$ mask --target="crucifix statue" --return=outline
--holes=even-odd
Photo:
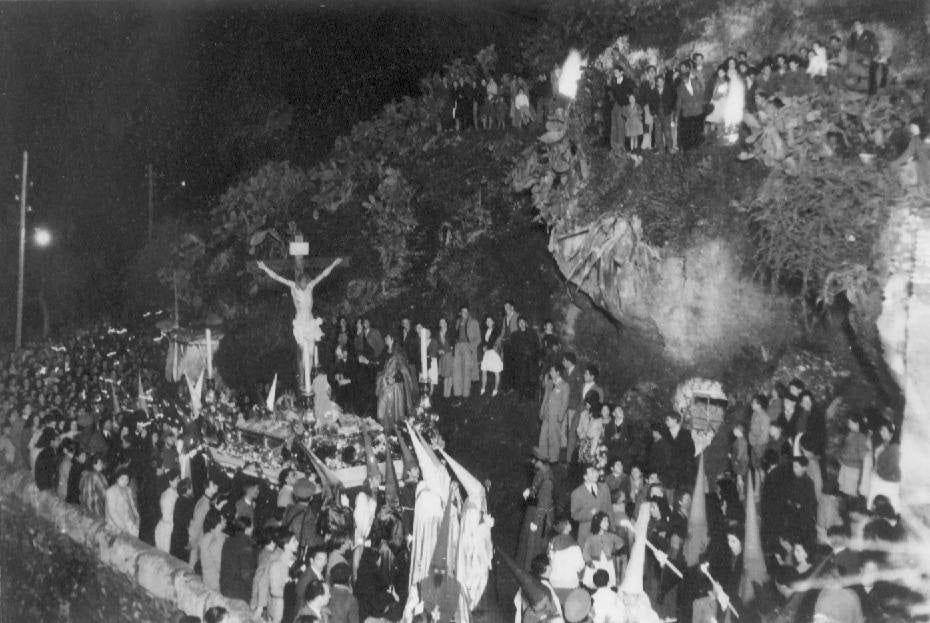
[[[294,281],[288,280],[270,268],[261,260],[256,265],[272,279],[288,287],[290,290],[295,308],[295,317],[293,323],[293,335],[301,350],[302,377],[304,381],[304,393],[309,395],[311,387],[310,377],[312,368],[316,363],[316,344],[324,337],[321,327],[322,319],[313,317],[313,288],[324,279],[342,262],[342,258],[337,258],[313,279],[301,271],[303,257],[309,254],[309,244],[303,241],[300,235],[290,247],[290,254],[295,256],[296,272]]]

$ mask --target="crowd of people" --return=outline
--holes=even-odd
[[[595,365],[579,366],[571,353],[565,353],[560,364],[549,365],[540,415],[542,429],[532,457],[534,477],[524,495],[527,505],[516,561],[553,590],[552,610],[565,614],[576,591],[591,591],[596,596],[590,615],[593,621],[623,621],[619,578],[640,571],[626,569],[633,540],[633,522],[645,505],[651,518],[647,532],[651,553],[643,571],[644,589],[660,617],[702,623],[732,618],[734,609],[741,618],[791,608],[793,621],[874,621],[907,619],[908,590],[875,580],[876,572],[885,566],[889,545],[905,538],[898,515],[900,472],[896,428],[888,412],[852,412],[845,421],[845,431],[839,443],[829,444],[826,411],[800,378],[753,397],[748,405],[735,409],[707,445],[705,436],[693,434],[679,412],[669,411],[663,422],[632,420],[620,406],[607,400]],[[566,464],[577,464],[583,481],[566,496],[553,472]],[[831,578],[832,584],[822,590],[803,587],[804,579]]]
[[[899,585],[877,578],[886,567],[888,549],[905,536],[898,514],[900,473],[896,424],[887,413],[851,412],[839,443],[830,444],[824,396],[815,396],[800,379],[758,395],[721,425],[708,444],[684,414],[670,410],[662,422],[633,419],[600,385],[600,369],[565,350],[551,320],[536,327],[508,300],[500,311],[480,317],[466,305],[430,324],[400,317],[395,330],[381,331],[367,318],[338,318],[325,329],[313,389],[353,413],[395,423],[410,413],[411,399],[401,395],[394,406],[382,404],[382,382],[408,387],[419,378],[432,400],[460,407],[476,393],[493,401],[508,393],[518,402],[538,404],[539,430],[531,460],[534,476],[524,495],[526,511],[513,567],[537,584],[522,584],[516,621],[618,622],[632,619],[622,597],[624,582],[647,595],[656,617],[708,623],[790,608],[794,620],[850,622],[905,619],[909,593]],[[274,622],[444,621],[453,608],[407,610],[413,513],[421,474],[417,465],[406,465],[402,475],[371,473],[354,504],[326,468],[305,469],[292,460],[272,488],[240,471],[228,476],[212,462],[207,440],[227,433],[231,424],[254,413],[254,404],[208,385],[204,402],[193,413],[181,386],[164,380],[162,339],[101,325],[59,344],[45,343],[12,353],[0,375],[0,461],[6,469],[31,469],[37,487],[190,565],[210,588],[250,604],[257,617]],[[699,53],[673,67],[646,67],[637,83],[628,67],[618,63],[606,94],[613,153],[688,150],[701,144],[708,127],[739,135],[757,101],[842,85],[874,93],[885,84],[887,71],[874,34],[857,21],[850,36],[752,64],[742,51],[709,73]],[[560,103],[558,67],[529,81],[514,76],[441,78],[433,87],[443,105],[441,125],[455,130],[518,127],[547,118]],[[644,538],[649,549],[644,562],[631,563],[634,544]],[[212,607],[202,620],[220,623],[225,612]],[[359,533],[360,513],[370,513],[367,532]],[[825,587],[803,581],[832,577]],[[576,475],[577,487],[559,490]]]
[[[746,51],[739,51],[716,66],[705,62],[704,55],[696,52],[689,57],[635,68],[618,56],[608,70],[607,83],[596,117],[602,120],[613,155],[641,155],[643,151],[672,152],[696,148],[708,137],[723,138],[733,143],[750,132],[760,107],[779,98],[802,96],[822,89],[845,88],[873,95],[886,86],[889,80],[888,58],[875,34],[856,19],[848,36],[833,34],[825,41],[817,40],[790,53],[781,52],[759,59],[750,59]],[[550,71],[528,78],[506,74],[496,77],[485,70],[473,75],[462,71],[434,77],[426,85],[439,103],[440,129],[448,130],[521,128],[533,123],[543,124],[566,110],[568,99],[559,92],[560,65],[554,65]]]
[[[510,301],[480,324],[463,304],[451,330],[445,318],[431,332],[403,317],[395,333],[381,332],[363,317],[355,334],[345,319],[337,319],[320,356],[338,400],[378,412],[362,388],[376,384],[365,369],[393,358],[426,381],[433,400],[461,404],[475,392],[495,401],[505,391],[522,401],[539,401],[539,436],[531,458],[535,476],[524,494],[527,508],[514,564],[553,590],[548,607],[567,621],[623,621],[618,590],[635,537],[633,521],[647,507],[650,553],[642,572],[643,589],[659,616],[703,623],[724,618],[727,611],[799,607],[798,621],[824,615],[835,621],[888,620],[903,612],[901,587],[870,579],[885,566],[885,545],[905,536],[897,513],[900,470],[895,426],[887,413],[851,413],[841,443],[829,444],[826,412],[800,379],[757,396],[705,444],[678,412],[670,411],[661,423],[629,418],[600,385],[598,368],[565,351],[550,321],[538,333]],[[355,532],[358,513],[329,471],[285,467],[274,489],[237,471],[231,477],[215,467],[205,443],[217,420],[235,421],[244,410],[226,395],[211,389],[200,417],[191,417],[178,389],[153,372],[162,356],[155,340],[101,327],[60,345],[47,344],[13,353],[5,369],[0,397],[0,459],[10,467],[32,469],[38,487],[190,564],[211,588],[250,604],[257,615],[274,622],[400,620],[407,600],[410,535],[420,473],[416,465],[406,466],[400,479],[371,472],[363,490],[376,508],[367,539]],[[817,575],[843,577],[849,586],[816,590],[798,584]],[[582,482],[568,493],[553,470],[580,474]],[[594,595],[583,616],[577,615],[577,591]],[[533,621],[538,607],[524,600],[517,615]],[[754,559],[766,573],[746,576]],[[755,597],[750,604],[743,589],[750,579]],[[428,340],[424,371],[420,338]],[[840,605],[850,616],[836,619]],[[760,540],[749,543],[754,528]]]
[[[202,576],[204,584],[226,596],[249,603],[257,616],[269,621],[321,621],[356,623],[370,618],[398,620],[407,597],[407,554],[417,476],[416,465],[406,470],[404,481],[371,473],[363,489],[368,500],[377,499],[377,512],[367,518],[369,530],[362,539],[356,531],[359,504],[354,507],[338,479],[326,468],[299,470],[296,459],[281,471],[275,484],[246,476],[241,469],[230,475],[213,462],[206,440],[218,434],[219,422],[233,422],[252,413],[226,393],[209,388],[203,411],[195,416],[178,388],[153,371],[164,368],[163,344],[152,338],[102,326],[59,344],[45,343],[13,353],[3,368],[0,395],[0,468],[32,470],[37,488],[75,505],[119,531],[139,539],[188,564]],[[204,621],[221,621],[225,613],[220,609],[204,613]],[[281,453],[296,452],[290,444]]]

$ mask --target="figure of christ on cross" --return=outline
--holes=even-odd
[[[304,274],[297,277],[296,282],[286,279],[271,269],[264,262],[260,261],[256,265],[272,279],[288,287],[291,293],[295,307],[295,317],[293,323],[293,335],[301,350],[301,357],[302,376],[305,385],[304,394],[310,394],[309,380],[312,366],[314,365],[315,346],[323,337],[321,326],[322,320],[313,316],[313,290],[315,286],[329,275],[335,267],[342,263],[342,258],[337,258],[332,263],[313,279]]]

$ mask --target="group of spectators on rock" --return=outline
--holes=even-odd
[[[461,131],[470,129],[483,130],[503,130],[509,127],[524,128],[535,122],[543,123],[559,102],[558,81],[561,68],[556,64],[549,74],[541,73],[531,79],[506,72],[495,77],[492,72],[481,71],[474,75],[463,72],[436,74],[425,84],[439,104],[439,130]]]
[[[643,504],[649,506],[648,550],[642,583],[659,618],[700,623],[733,619],[732,608],[743,618],[793,609],[793,621],[907,621],[908,607],[920,598],[904,586],[876,579],[880,571],[888,572],[888,552],[906,536],[899,517],[900,456],[895,424],[890,410],[854,409],[840,416],[833,405],[829,418],[821,400],[798,378],[785,385],[773,382],[771,390],[732,410],[715,431],[692,430],[681,414],[671,410],[661,422],[630,418],[621,406],[610,401],[600,382],[597,365],[579,365],[573,353],[564,352],[559,363],[548,364],[538,443],[532,453],[533,481],[524,493],[526,508],[516,559],[525,570],[534,574],[559,597],[554,607],[570,622],[579,589],[594,595],[590,621],[618,621],[617,611],[633,540],[633,525]],[[745,587],[755,584],[750,600]]]
[[[887,58],[880,57],[877,36],[857,19],[846,41],[838,34],[831,35],[827,42],[817,41],[790,54],[780,53],[758,60],[750,60],[746,51],[740,51],[715,66],[706,64],[703,54],[695,53],[689,58],[659,66],[650,65],[634,77],[632,68],[617,60],[605,96],[609,117],[609,140],[612,152],[618,154],[646,151],[670,152],[693,149],[701,144],[706,136],[721,135],[736,143],[747,112],[750,116],[756,111],[759,101],[810,94],[819,89],[846,88],[874,94],[886,86],[888,79]]]
[[[468,304],[461,305],[454,315],[440,315],[433,321],[412,321],[410,316],[401,316],[393,330],[381,330],[365,317],[358,318],[353,326],[345,317],[336,318],[325,331],[327,342],[320,352],[322,369],[328,371],[335,401],[350,412],[372,416],[376,414],[375,376],[392,356],[401,356],[413,377],[425,380],[431,398],[445,398],[458,405],[477,389],[479,395],[494,398],[501,394],[514,392],[523,400],[534,400],[540,395],[540,375],[560,340],[555,333],[553,321],[544,320],[539,327],[519,312],[512,300],[506,300],[499,312],[476,316]],[[425,360],[421,351],[421,339],[426,339]]]

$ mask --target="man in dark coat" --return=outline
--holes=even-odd
[[[702,90],[703,84],[691,75],[691,63],[686,61],[681,64],[680,71],[680,81],[677,89],[674,116],[678,119],[679,133],[679,147],[683,150],[690,150],[699,146],[703,140],[704,110],[704,99]]]
[[[408,364],[415,368],[418,374],[422,372],[420,369],[421,360],[420,353],[420,342],[418,334],[412,327],[410,318],[405,316],[401,320],[400,332],[399,337],[402,349],[407,358]]]
[[[547,536],[554,525],[554,485],[552,472],[545,454],[540,448],[534,448],[531,460],[534,470],[532,485],[522,493],[527,504],[518,544],[517,555],[517,562],[523,569],[529,570],[531,561],[538,555],[546,552]]]
[[[583,371],[577,364],[577,360],[575,354],[571,352],[566,352],[563,357],[562,364],[565,371],[564,378],[569,390],[568,407],[566,418],[568,427],[567,436],[567,446],[566,461],[571,463],[574,459],[574,454],[577,448],[577,429],[583,405],[584,396],[582,395],[584,383]]]
[[[220,563],[220,591],[226,598],[237,599],[249,602],[252,594],[252,585],[257,563],[257,555],[251,538],[252,526],[251,520],[247,517],[240,516],[229,521],[226,529],[230,536],[223,541]]]
[[[521,316],[518,320],[518,330],[512,334],[506,347],[505,353],[511,353],[514,369],[514,387],[517,391],[521,399],[528,400],[534,398],[538,384],[538,371],[539,341],[535,333],[528,328],[528,321]],[[507,365],[505,360],[505,370]]]
[[[591,523],[594,516],[599,512],[603,512],[609,516],[612,511],[612,507],[609,489],[606,484],[598,482],[599,473],[596,467],[588,466],[585,471],[583,483],[571,492],[571,516],[578,526],[578,545],[583,548],[591,533]]]
[[[778,512],[784,519],[784,532],[779,536],[800,540],[807,543],[815,542],[817,537],[816,522],[818,505],[813,482],[806,472],[808,460],[805,456],[794,456],[791,463],[792,477],[788,479],[781,510]]]
[[[316,485],[306,478],[302,478],[294,484],[294,494],[295,502],[285,510],[282,523],[299,541],[301,548],[305,549],[322,544],[322,539],[317,530],[317,524],[318,514],[311,503],[312,498],[318,496],[319,490]]]
[[[668,442],[672,459],[667,473],[668,479],[663,481],[663,485],[674,494],[677,489],[691,487],[695,478],[695,447],[690,430],[682,426],[681,415],[676,412],[671,412],[666,416],[665,421],[668,432],[666,438]]]

